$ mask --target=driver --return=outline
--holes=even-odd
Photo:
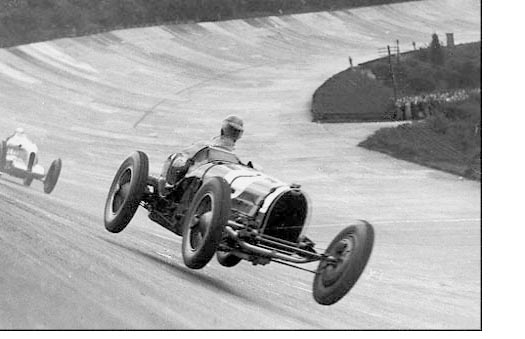
[[[211,146],[220,147],[232,152],[234,151],[236,141],[240,139],[244,131],[242,119],[236,116],[232,115],[223,120],[220,135],[213,138],[210,144]]]
[[[6,142],[8,147],[18,147],[28,142],[29,140],[26,134],[24,129],[20,127],[18,127],[13,134],[6,138]]]
[[[212,146],[222,148],[232,152],[234,151],[236,142],[241,138],[244,131],[243,120],[235,115],[231,115],[224,119],[221,126],[220,135],[213,138],[208,142],[200,142],[195,144],[179,153],[171,154],[164,163],[158,183],[158,191],[160,196],[165,197],[167,194],[167,189],[172,187],[177,181],[185,175],[190,165],[190,159],[201,149],[206,146]]]
[[[6,145],[6,156],[14,157],[19,159],[23,161],[27,164],[29,157],[29,153],[35,153],[34,161],[32,165],[36,164],[38,161],[36,154],[38,150],[37,146],[29,139],[25,132],[23,128],[18,127],[13,134],[5,139]]]
[[[19,127],[18,127],[13,134],[6,138],[6,143],[7,149],[13,149],[17,148],[26,147],[31,144],[35,149],[37,147],[33,143],[28,137],[23,128]]]

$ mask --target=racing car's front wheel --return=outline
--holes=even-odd
[[[141,151],[136,151],[129,156],[121,165],[116,174],[112,183],[106,200],[104,216],[105,227],[109,232],[116,233],[120,232],[126,227],[133,217],[140,203],[147,184],[149,168],[149,161],[147,155]]]
[[[342,298],[351,289],[358,279],[366,266],[372,250],[374,239],[374,232],[372,227],[366,220],[361,222],[347,227],[340,232],[332,241],[325,252],[326,258],[321,260],[314,279],[313,286],[313,295],[315,300],[320,304],[325,305],[329,305],[333,304]]]
[[[62,166],[62,162],[60,158],[58,159],[57,159],[52,162],[44,180],[44,191],[46,194],[50,194],[54,189],[57,183],[61,170]]]
[[[231,190],[229,185],[223,178],[217,177],[213,177],[202,185],[195,195],[185,216],[183,223],[183,234],[182,251],[184,262],[187,266],[193,269],[198,269],[204,267],[212,258],[221,240],[224,227],[227,223],[231,212]]]

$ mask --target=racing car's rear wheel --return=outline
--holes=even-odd
[[[224,227],[228,221],[231,209],[231,190],[229,185],[223,178],[215,177],[204,183],[195,195],[185,216],[183,224],[183,235],[182,252],[185,265],[196,270],[203,267],[212,259],[221,240]]]
[[[106,200],[104,216],[105,227],[109,232],[116,233],[120,232],[126,227],[133,217],[140,203],[147,184],[149,168],[149,162],[146,154],[137,150],[129,156],[121,165],[116,174],[112,183]]]
[[[0,170],[2,170],[5,168],[6,164],[7,148],[6,141],[4,140],[3,139],[0,145]]]
[[[35,153],[33,152],[31,152],[29,158],[27,166],[27,170],[26,175],[23,181],[23,185],[26,186],[30,186],[33,180],[33,176],[32,172],[36,157]]]
[[[230,253],[222,251],[217,251],[216,256],[218,261],[220,265],[227,267],[232,267],[238,264],[242,259],[242,258]]]
[[[332,305],[346,295],[356,282],[366,266],[372,250],[374,239],[374,232],[372,227],[367,221],[363,221],[357,224],[349,226],[342,230],[331,242],[325,253],[329,257],[326,259],[322,259],[316,273],[313,284],[313,294],[314,298],[319,304],[326,305]]]
[[[61,171],[62,163],[61,159],[60,158],[53,161],[44,180],[44,191],[46,194],[50,194],[53,190],[55,187],[59,177]]]

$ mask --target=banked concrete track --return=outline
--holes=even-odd
[[[480,5],[478,1],[438,1],[430,0],[369,8],[256,19],[122,30],[78,38],[69,38],[0,50],[0,134],[7,135],[17,126],[25,127],[41,147],[41,162],[46,165],[59,156],[64,164],[62,176],[54,193],[45,196],[38,181],[29,189],[3,174],[0,181],[0,328],[218,328],[356,329],[457,328],[480,328],[480,184],[356,147],[358,143],[382,124],[349,124],[323,125],[310,122],[309,106],[312,93],[324,80],[347,67],[349,54],[356,63],[377,57],[377,49],[399,38],[402,49],[410,49],[412,41],[427,43],[432,33],[454,32],[458,43],[480,39]],[[236,113],[246,120],[246,134],[238,145],[238,155],[257,162],[270,174],[290,182],[300,182],[309,194],[314,208],[308,233],[322,248],[344,226],[356,218],[369,220],[376,228],[376,244],[368,267],[350,294],[330,308],[317,305],[311,296],[312,274],[275,264],[263,267],[242,263],[234,269],[223,268],[215,261],[199,272],[185,268],[180,253],[180,238],[149,221],[142,210],[124,232],[114,235],[104,230],[102,215],[107,189],[120,162],[136,148],[149,153],[152,173],[157,173],[166,155],[200,139],[208,139],[218,132],[222,117]]]

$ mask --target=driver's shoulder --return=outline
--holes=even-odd
[[[234,142],[230,139],[223,136],[218,136],[216,137],[215,137],[210,141],[209,146],[220,148],[233,153],[235,149],[235,142]]]

